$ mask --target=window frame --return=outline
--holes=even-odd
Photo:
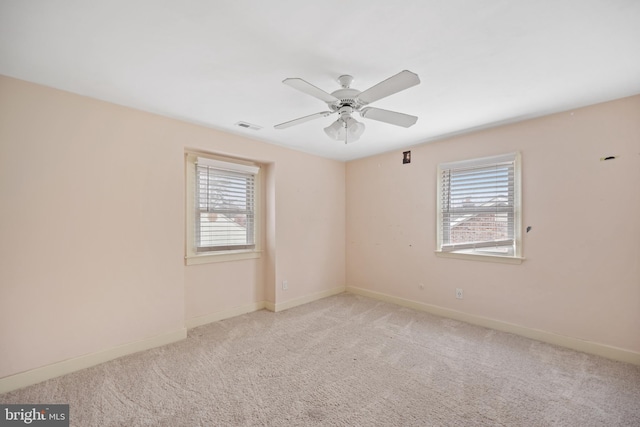
[[[185,213],[185,265],[191,265],[259,258],[262,252],[261,248],[262,202],[262,181],[263,167],[259,163],[207,153],[188,150],[185,154],[185,173],[186,193],[185,202],[186,206]],[[258,167],[258,171],[255,175],[254,190],[254,247],[245,249],[230,249],[210,251],[197,251],[196,220],[197,216],[196,201],[196,178],[197,168],[196,164],[199,157],[216,162],[222,162],[234,164],[239,166]]]
[[[436,189],[437,205],[436,238],[436,255],[442,257],[514,264],[519,264],[524,260],[522,244],[522,225],[521,156],[519,152],[515,152],[501,155],[477,158],[459,161],[440,163],[437,168],[437,184]],[[442,201],[443,171],[450,169],[489,166],[503,163],[508,161],[513,161],[514,182],[513,189],[513,231],[514,247],[513,254],[505,255],[480,250],[476,251],[475,248],[465,248],[449,250],[443,250],[444,219]]]

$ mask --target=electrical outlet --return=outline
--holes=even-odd
[[[286,291],[287,289],[288,291],[288,282],[287,280],[283,280],[282,285],[282,289]]]
[[[463,290],[460,288],[456,288],[456,298],[459,299],[463,299]]]

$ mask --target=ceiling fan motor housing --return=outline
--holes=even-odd
[[[344,106],[351,106],[354,110],[358,110],[363,104],[358,101],[357,97],[361,92],[355,89],[346,88],[337,90],[331,93],[331,95],[337,98],[340,102],[327,103],[330,108],[334,111],[338,110]]]
[[[351,106],[347,105],[345,105],[340,107],[339,112],[341,118],[344,118],[351,115],[352,114],[354,110]]]
[[[350,88],[350,86],[354,79],[351,75],[342,75],[337,79],[340,84],[342,88],[346,89]]]

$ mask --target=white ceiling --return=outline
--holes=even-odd
[[[261,1],[165,0],[0,0],[0,70],[1,74],[239,134],[334,159],[349,160],[403,148],[469,130],[510,122],[640,93],[640,0],[330,0],[316,1],[282,0]],[[405,69],[418,73],[422,84],[375,102],[372,106],[419,116],[417,124],[408,129],[357,117],[368,126],[360,140],[348,145],[329,139],[322,130],[336,119],[335,115],[282,130],[274,130],[273,125],[328,109],[325,103],[281,83],[284,78],[299,77],[330,93],[339,88],[336,78],[345,73],[356,77],[352,87],[363,90]],[[234,126],[239,120],[262,126],[256,131]]]

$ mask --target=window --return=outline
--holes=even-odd
[[[258,203],[258,186],[259,166],[251,163],[201,155],[187,154],[187,255],[187,264],[256,257],[258,247],[257,243]]]
[[[438,168],[438,236],[437,253],[465,258],[479,256],[509,258],[513,260],[521,260],[520,221],[520,157],[518,153],[442,164]]]

